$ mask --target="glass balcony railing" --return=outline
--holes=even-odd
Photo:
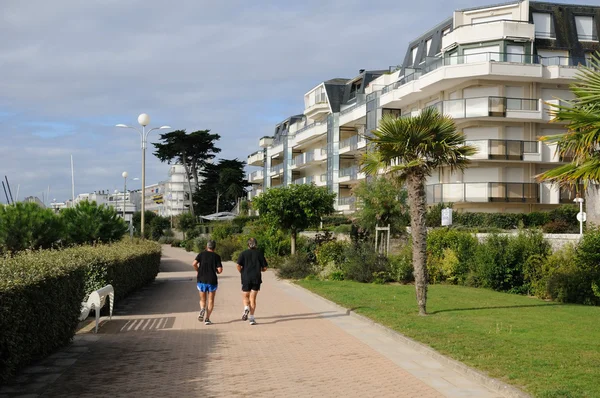
[[[493,140],[467,140],[466,144],[478,148],[478,153],[474,155],[474,158],[486,158],[492,160],[523,160],[525,154],[535,154],[539,153],[539,141],[505,140]]]
[[[482,183],[457,183],[439,184],[427,185],[426,190],[428,203],[445,203],[476,202],[499,202],[540,203],[540,185],[536,183],[485,182],[484,182]]]
[[[399,80],[386,86],[382,90],[382,94],[389,92],[405,84],[418,79],[424,75],[445,66],[467,64],[483,62],[497,62],[508,63],[531,64],[540,64],[546,66],[558,65],[563,66],[590,66],[590,59],[585,57],[564,57],[560,56],[554,57],[544,57],[534,54],[523,54],[492,52],[483,52],[474,54],[458,55],[448,55],[441,57],[426,57],[421,67],[414,69],[408,67],[405,71],[405,75],[400,77]]]
[[[257,170],[259,171],[255,171],[251,173],[250,174],[250,180],[252,180],[259,179],[263,177],[263,171],[261,170]]]
[[[364,143],[364,138],[358,135],[355,135],[344,140],[340,141],[339,148],[340,150],[348,148],[350,148],[350,150],[354,150],[358,149],[359,143]]]
[[[343,168],[339,170],[339,178],[347,177],[351,177],[351,179],[356,179],[358,172],[358,168],[357,166],[353,166],[351,167]]]
[[[271,167],[271,173],[275,173],[277,174],[282,172],[284,167],[283,163],[278,165],[274,166]]]
[[[539,111],[539,99],[496,97],[479,97],[474,98],[448,100],[438,102],[427,107],[428,108],[435,108],[441,113],[456,118],[485,117],[485,116],[496,117],[505,117],[507,111]],[[411,116],[410,113],[405,116]]]
[[[339,197],[338,200],[338,205],[343,206],[348,205],[352,206],[355,203],[356,199],[354,196],[351,196],[347,197]]]

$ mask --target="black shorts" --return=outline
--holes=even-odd
[[[261,283],[254,283],[242,282],[242,291],[245,292],[256,291],[260,291],[260,289]]]

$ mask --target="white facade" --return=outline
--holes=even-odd
[[[452,18],[437,26],[409,45],[404,65],[389,73],[362,71],[356,79],[336,79],[322,83],[304,95],[305,109],[302,117],[294,116],[278,125],[272,141],[260,139],[264,149],[248,156],[248,164],[262,167],[248,176],[254,188],[249,194],[249,200],[265,189],[281,185],[312,183],[325,186],[338,195],[337,210],[346,212],[354,209],[353,187],[366,177],[359,169],[359,161],[366,148],[366,137],[384,115],[413,116],[429,107],[435,107],[442,113],[453,117],[458,128],[465,133],[468,143],[478,148],[469,169],[457,174],[441,168],[427,180],[428,204],[453,202],[456,208],[474,211],[503,212],[522,212],[547,209],[572,201],[572,194],[546,183],[538,183],[536,176],[568,160],[557,158],[555,147],[540,141],[539,137],[566,132],[565,124],[553,123],[549,104],[573,98],[569,86],[576,76],[578,65],[586,63],[592,48],[598,50],[597,34],[588,19],[581,19],[576,32],[567,32],[582,41],[570,51],[559,49],[563,44],[556,38],[552,4],[520,1],[501,5],[456,11]]]
[[[191,200],[190,189],[187,176],[183,165],[176,164],[171,166],[168,174],[170,179],[152,185],[146,186],[145,193],[145,204],[146,210],[152,211],[161,216],[166,217],[176,216],[189,211]]]

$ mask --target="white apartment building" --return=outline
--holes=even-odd
[[[358,168],[358,161],[366,149],[366,138],[385,114],[404,116],[417,115],[423,108],[434,107],[454,118],[458,128],[465,133],[468,143],[480,149],[465,172],[453,173],[441,168],[427,180],[428,204],[453,202],[456,208],[469,211],[520,212],[549,209],[563,203],[572,203],[572,194],[548,183],[537,183],[535,176],[569,160],[557,158],[554,147],[540,141],[538,137],[565,132],[565,124],[554,123],[547,104],[573,98],[568,86],[574,81],[578,66],[587,64],[592,53],[599,50],[600,6],[583,6],[524,0],[456,11],[453,16],[434,27],[410,43],[402,64],[389,70],[371,71],[361,70],[354,79],[332,79],[319,84],[304,95],[305,112],[286,119],[277,125],[273,136],[260,138],[259,144],[263,149],[248,156],[248,165],[261,167],[247,176],[254,187],[249,194],[249,200],[268,188],[282,185],[312,183],[327,187],[338,195],[337,210],[347,212],[354,210],[353,187],[366,176]]]
[[[139,191],[129,191],[124,194],[124,193],[117,190],[111,193],[109,190],[102,190],[91,193],[78,194],[74,201],[75,205],[83,201],[95,202],[99,205],[106,205],[114,208],[117,213],[120,217],[123,217],[123,210],[125,209],[124,219],[129,225],[132,221],[132,217],[135,212],[139,211],[141,203],[141,195]],[[56,203],[51,207],[56,211],[69,207],[68,203]]]
[[[171,166],[168,173],[169,179],[152,185],[146,186],[145,191],[145,205],[146,209],[164,217],[176,216],[189,211],[191,200],[190,190],[186,173],[183,165],[176,164]]]

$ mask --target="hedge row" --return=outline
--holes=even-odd
[[[159,244],[145,241],[136,243],[121,243],[92,247],[77,247],[58,251],[52,250],[24,252],[12,257],[0,258],[0,346],[0,383],[7,381],[22,367],[51,353],[58,348],[69,343],[75,333],[81,308],[81,303],[90,292],[108,284],[115,288],[116,301],[121,299],[134,290],[154,280],[158,272],[161,253]]]

